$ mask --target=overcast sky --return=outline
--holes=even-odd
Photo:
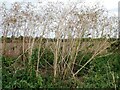
[[[115,14],[118,15],[118,2],[119,2],[119,0],[81,0],[90,4],[89,5],[94,4],[94,3],[99,2],[100,4],[104,5],[104,6],[111,14]],[[37,2],[38,0],[0,0],[0,3],[2,3],[2,2],[11,3],[18,1],[21,2],[21,1],[26,1],[26,2]],[[66,2],[70,0],[46,0],[46,1],[62,1],[62,2]],[[78,1],[78,0],[71,0],[71,1]],[[40,0],[41,2],[42,0]],[[45,1],[45,0],[44,0]],[[80,0],[79,0],[80,1]]]
[[[82,1],[86,3],[88,4],[86,5],[93,5],[97,3],[98,2],[101,4],[99,5],[103,5],[109,12],[109,14],[110,12],[113,17],[113,14],[117,16],[118,16],[118,4],[119,0],[0,0],[0,6],[2,2],[5,2],[8,6],[8,7],[12,4],[10,3],[19,2],[24,2],[22,1],[36,3],[38,1],[49,1],[54,2],[58,1],[66,3],[72,1],[79,2],[77,1]],[[1,28],[0,30],[0,36],[1,34]]]

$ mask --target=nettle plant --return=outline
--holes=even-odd
[[[53,62],[52,66],[53,70],[54,80],[54,82],[56,78],[60,78],[64,79],[68,77],[68,75],[73,78],[76,79],[76,77],[95,57],[106,53],[106,49],[109,47],[111,42],[109,44],[108,39],[109,38],[113,37],[112,33],[118,33],[114,30],[116,30],[117,20],[112,21],[112,17],[108,17],[108,12],[103,7],[98,4],[92,6],[88,6],[81,2],[70,2],[69,4],[65,4],[61,2],[47,2],[45,5],[44,2],[38,2],[34,4],[33,4],[29,2],[17,2],[13,3],[11,8],[7,8],[5,4],[3,3],[0,10],[1,14],[1,26],[3,34],[3,55],[7,52],[6,49],[6,40],[7,36],[11,35],[14,36],[12,40],[14,45],[14,38],[16,37],[23,36],[22,39],[22,43],[21,52],[15,61],[16,62],[21,58],[24,63],[28,62],[27,66],[28,64],[31,68],[31,65],[36,65],[32,68],[34,68],[37,76],[39,76],[39,66],[46,49],[51,51],[53,54]],[[81,67],[76,70],[76,66],[82,61],[85,59],[84,58],[88,53],[92,53],[91,54],[89,58],[83,63],[78,65]],[[37,58],[34,58],[36,62],[36,64],[32,64],[33,55],[33,51],[36,47],[37,49]],[[78,59],[78,57],[81,51],[82,55]],[[46,38],[46,40],[43,44],[44,38]],[[100,37],[100,40],[95,39]],[[52,41],[48,39],[52,38]],[[35,38],[38,37],[37,39]],[[26,42],[27,39],[27,44]]]

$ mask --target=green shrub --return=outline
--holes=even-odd
[[[3,57],[2,60],[3,63],[2,67],[3,65],[2,70],[2,88],[4,89],[8,88],[8,89],[23,88],[38,88],[42,87],[42,85],[43,81],[41,76],[40,75],[37,77],[36,78],[35,67],[34,69],[32,65],[32,68],[28,68],[22,67],[21,69],[17,69],[12,66],[11,67],[13,59],[11,59]],[[28,65],[27,67],[29,67]]]
[[[54,77],[53,76],[53,71],[52,74],[50,69],[50,72],[43,73],[37,77],[36,76],[36,65],[38,57],[38,49],[35,49],[33,52],[31,59],[31,65],[27,64],[21,68],[18,69],[12,66],[15,61],[16,60],[12,58],[2,57],[2,83],[3,89],[7,89],[5,88],[11,89],[22,88],[26,89],[31,88],[42,88],[40,87],[47,88],[52,88],[50,87],[59,88],[71,88],[69,87],[76,88],[115,88],[115,84],[117,88],[120,88],[120,55],[117,53],[112,54],[107,56],[100,57],[96,57],[81,70],[78,74],[75,80],[73,78],[69,76],[63,80],[62,78],[58,77],[56,78],[56,82],[53,82]],[[39,53],[43,53],[42,57],[40,59],[40,63],[39,67],[41,70],[42,66],[42,64],[45,68],[49,69],[49,67],[48,63],[51,63],[49,64],[53,65],[54,56],[52,52],[46,48],[44,52],[42,48]],[[92,54],[93,53],[87,53],[79,52],[76,59],[76,64],[78,65],[75,65],[74,72],[75,72],[91,58]],[[113,77],[115,78],[115,82],[114,83]]]
[[[88,74],[84,77],[85,81],[84,79],[84,87],[87,88],[115,88],[115,83],[117,88],[120,87],[119,84],[120,73],[120,69],[119,64],[120,66],[120,59],[119,61],[120,55],[118,54],[112,54],[114,55],[109,55],[104,57],[96,58],[97,59],[93,60],[92,65],[90,69]],[[114,73],[115,82],[114,84],[112,73],[113,75]]]
[[[54,55],[50,50],[46,49],[45,50],[41,49],[40,51],[40,55],[41,57],[40,58],[40,62],[39,67],[45,66],[49,66],[48,63],[52,65],[53,65]],[[36,48],[33,52],[32,59],[33,63],[36,63],[38,59],[38,48]],[[41,55],[41,53],[43,53],[42,56]]]
[[[74,70],[75,71],[79,70],[92,56],[92,53],[88,52],[90,53],[78,52],[78,54],[76,58],[76,62],[74,62],[78,65],[75,65]],[[78,73],[78,77],[80,75],[81,76],[88,73],[88,69],[90,68],[90,63],[88,63],[85,67],[85,69],[84,67],[82,71]]]

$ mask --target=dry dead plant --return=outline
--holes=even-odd
[[[14,3],[12,8],[10,9],[6,9],[5,5],[3,3],[1,11],[3,16],[2,18],[3,38],[4,36],[3,47],[3,54],[5,53],[5,49],[6,43],[5,39],[8,35],[9,33],[14,32],[13,36],[18,37],[16,36],[23,35],[22,44],[22,53],[17,57],[16,62],[21,56],[25,64],[26,59],[25,58],[25,53],[28,53],[28,57],[27,55],[29,65],[31,65],[31,59],[35,45],[36,43],[37,45],[38,50],[36,69],[36,76],[39,76],[39,66],[40,60],[42,56],[45,51],[48,47],[50,51],[51,50],[54,55],[53,64],[53,68],[54,82],[57,77],[64,79],[69,76],[75,77],[82,69],[86,67],[86,65],[92,61],[95,57],[99,55],[109,47],[109,44],[105,44],[108,42],[109,35],[111,35],[113,28],[115,28],[116,27],[116,22],[111,22],[113,21],[107,16],[107,11],[104,10],[101,6],[97,5],[91,7],[85,6],[86,5],[80,3],[76,3],[69,5],[66,6],[66,4],[59,2],[54,3],[50,2],[48,2],[45,6],[41,3],[36,3],[38,4],[37,6],[33,4],[29,3]],[[88,52],[92,52],[92,54],[91,58],[86,61],[77,71],[74,71],[75,65],[77,64],[76,61],[79,52],[83,52],[85,54],[79,59],[82,59],[78,61],[81,62],[84,58],[86,53]],[[48,40],[44,43],[48,44],[45,46],[43,46],[43,38],[49,38],[50,34],[51,33],[52,33],[51,37],[53,41],[52,42]],[[95,42],[95,39],[101,38],[103,39],[102,41],[96,40]],[[37,42],[36,40],[37,34],[39,38],[38,38]],[[83,39],[88,39],[88,41],[84,41]],[[43,49],[42,53],[39,52]],[[26,43],[27,45],[28,43],[27,48],[26,47]],[[115,25],[111,25],[114,23]],[[27,39],[27,43],[25,42]],[[95,50],[91,50],[91,48],[93,49]]]

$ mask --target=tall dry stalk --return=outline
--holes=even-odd
[[[3,36],[7,38],[7,33],[9,32],[9,28],[11,28],[16,32],[14,33],[18,33],[23,36],[22,47],[22,51],[21,55],[19,55],[17,59],[23,56],[23,60],[25,61],[26,60],[25,55],[25,53],[29,53],[27,55],[28,60],[27,64],[31,65],[32,61],[32,57],[34,48],[38,48],[37,56],[36,65],[35,63],[36,76],[39,76],[39,65],[43,55],[45,51],[45,49],[47,49],[51,50],[54,55],[53,64],[53,70],[54,82],[57,77],[65,79],[68,75],[72,77],[73,75],[73,77],[77,76],[78,73],[86,67],[86,65],[90,63],[95,57],[99,55],[109,47],[109,44],[105,44],[108,43],[107,39],[109,35],[106,35],[106,32],[109,31],[110,35],[112,30],[115,26],[110,25],[114,23],[111,21],[113,20],[109,21],[109,17],[107,16],[106,12],[103,8],[98,5],[93,6],[89,7],[85,5],[80,3],[74,4],[75,3],[69,4],[67,5],[60,2],[52,3],[49,2],[45,5],[40,4],[42,3],[37,3],[36,5],[29,3],[16,3],[14,4],[12,9],[10,10],[3,9],[3,15],[5,14],[5,18],[3,17],[3,26],[4,32]],[[85,54],[78,60],[79,64],[84,58],[86,53],[91,52],[92,54],[91,58],[86,61],[78,70],[75,70],[75,65],[78,63],[76,63],[79,52],[81,52]],[[100,45],[94,45],[99,42],[94,40],[94,38],[104,38],[104,41],[99,41]],[[44,43],[48,45],[43,45],[43,38],[52,38],[52,42],[48,40]],[[84,38],[87,38],[89,40],[87,42],[83,41]],[[38,41],[36,41],[36,37],[38,34]],[[6,43],[4,40],[4,47]],[[21,7],[24,6],[24,9]],[[24,41],[29,40],[26,42]],[[42,49],[42,54],[41,52]]]

